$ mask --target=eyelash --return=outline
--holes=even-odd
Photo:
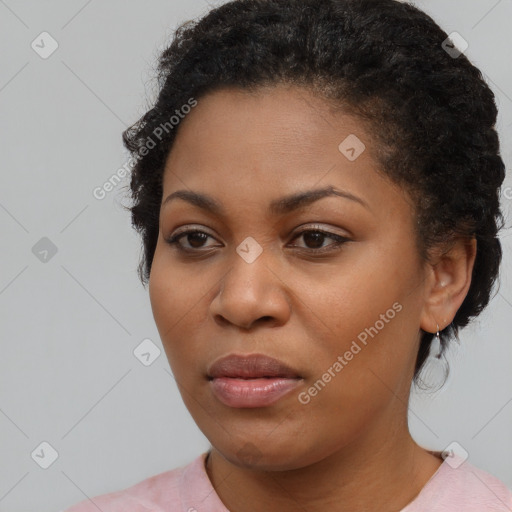
[[[350,239],[318,228],[306,229],[299,232],[292,240],[294,240],[307,233],[320,233],[333,240],[335,242],[326,247],[318,249],[314,249],[303,247],[298,248],[300,249],[315,254],[322,254],[336,250],[345,243],[351,241]],[[199,233],[207,235],[207,237],[214,238],[212,235],[198,229],[191,229],[182,231],[164,240],[170,245],[174,245],[176,249],[183,253],[193,253],[206,252],[204,248],[200,248],[192,249],[183,247],[179,242],[183,238],[191,234],[195,234]]]

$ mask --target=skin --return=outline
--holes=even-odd
[[[421,261],[414,239],[415,216],[409,193],[384,177],[374,156],[371,136],[358,119],[335,110],[308,89],[281,85],[253,93],[228,87],[205,95],[180,125],[164,171],[163,198],[178,190],[190,190],[213,196],[226,209],[223,215],[214,215],[180,198],[161,206],[159,235],[149,283],[150,300],[157,328],[186,407],[213,447],[205,467],[217,493],[230,512],[275,511],[365,510],[398,511],[414,498],[443,461],[414,442],[407,427],[407,406],[421,329],[432,333],[449,325],[468,292],[476,250],[476,241],[456,241],[450,249],[434,251],[430,262]],[[262,353],[285,362],[303,377],[297,389],[266,408],[234,408],[224,405],[211,393],[206,370],[214,360],[231,353],[243,354]],[[297,394],[306,391],[347,351],[360,332],[374,325],[396,302],[403,306],[307,405],[300,402]],[[327,186],[349,192],[368,205],[339,196],[326,197],[284,215],[270,214],[268,206],[271,201],[293,193]],[[355,134],[367,147],[355,161],[349,161],[337,147],[350,134]],[[186,226],[204,231],[209,237],[185,236],[178,242],[195,253],[183,253],[164,240]],[[250,235],[263,249],[256,261],[248,263],[235,250]],[[301,229],[321,230],[350,239],[338,248],[332,238],[298,234]],[[315,257],[313,248],[332,247],[333,251]]]

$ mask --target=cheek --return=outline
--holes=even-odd
[[[402,385],[403,376],[409,373],[417,352],[418,313],[420,309],[418,275],[414,257],[407,252],[392,251],[383,247],[360,252],[344,266],[338,267],[337,272],[319,286],[318,281],[309,283],[311,291],[306,302],[313,307],[310,320],[303,327],[308,330],[308,325],[320,325],[326,335],[316,336],[316,343],[310,346],[311,381],[325,376],[325,380],[329,380],[328,369],[336,375],[329,387],[352,401],[364,395],[380,396],[380,392],[375,394],[375,385],[380,390],[388,385],[393,389]],[[333,369],[339,355],[343,360]]]
[[[149,283],[149,295],[153,316],[163,345],[172,368],[175,362],[182,364],[187,351],[193,351],[193,341],[198,337],[194,335],[194,330],[200,327],[201,322],[198,316],[201,310],[201,300],[204,300],[204,290],[199,282],[194,282],[195,277],[180,270],[179,265],[173,264],[160,255],[157,250],[153,261]]]
[[[149,282],[149,296],[152,310],[155,321],[163,342],[166,337],[166,332],[176,321],[180,313],[180,303],[177,299],[181,292],[180,281],[176,272],[169,272],[158,256],[158,250],[154,256]]]
[[[178,262],[172,255],[171,250],[165,246],[165,243],[159,240],[153,260],[149,282],[149,295],[153,313],[157,326],[169,329],[174,326],[178,332],[190,325],[189,315],[197,314],[198,306],[206,291],[204,280],[198,272],[192,271],[191,267]],[[173,334],[169,331],[166,337]]]
[[[353,250],[347,251],[331,269],[321,269],[315,274],[308,273],[295,281],[302,283],[298,295],[304,297],[304,303],[310,308],[312,320],[316,318],[316,324],[321,324],[327,332],[331,343],[347,341],[356,337],[367,328],[372,326],[389,310],[388,317],[394,318],[396,312],[392,308],[394,303],[400,300],[404,293],[404,289],[410,289],[410,270],[398,254],[386,254],[384,248],[369,243],[361,246],[353,246]]]

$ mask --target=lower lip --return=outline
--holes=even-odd
[[[296,387],[302,379],[278,378],[263,378],[245,379],[222,377],[211,379],[210,384],[213,392],[218,399],[227,406],[242,408],[252,408],[268,406],[276,402]]]

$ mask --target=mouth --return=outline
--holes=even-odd
[[[244,379],[279,378],[289,378],[287,379],[301,378],[299,374],[283,362],[273,358],[260,354],[242,355],[232,354],[216,361],[212,364],[207,373],[210,380],[223,377],[231,378]]]
[[[207,375],[213,393],[219,401],[230,407],[241,408],[252,408],[269,406],[276,402],[298,386],[303,379],[297,372],[281,361],[261,354],[243,355],[232,354],[216,361],[209,369]]]

